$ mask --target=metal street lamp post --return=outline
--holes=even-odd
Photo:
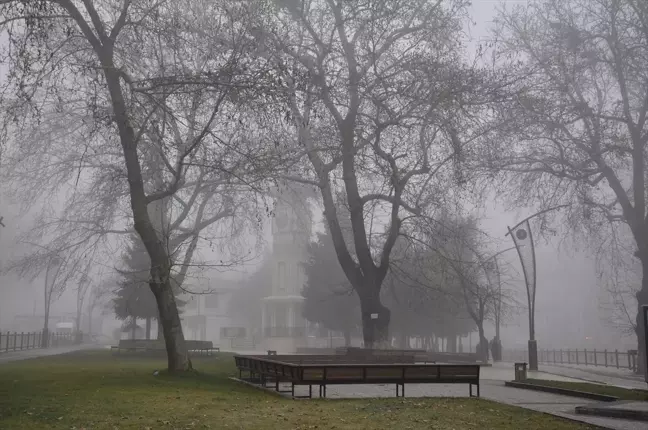
[[[510,234],[517,250],[521,263],[523,271],[527,293],[527,300],[529,312],[529,337],[528,344],[529,366],[529,370],[538,370],[537,343],[535,337],[535,308],[536,286],[536,262],[534,244],[529,222],[529,217],[511,229],[509,226],[507,235]]]
[[[529,339],[528,343],[529,365],[529,370],[538,370],[538,366],[537,343],[535,337],[535,306],[537,269],[536,271],[536,260],[533,237],[531,230],[529,220],[542,214],[568,207],[570,206],[566,204],[546,209],[530,216],[520,222],[512,228],[508,227],[505,236],[510,235],[518,252],[523,271],[527,293],[529,313]]]

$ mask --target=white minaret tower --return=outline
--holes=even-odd
[[[306,250],[311,233],[311,216],[307,201],[308,194],[300,189],[281,187],[275,194],[275,211],[272,223],[273,250],[271,260],[271,294],[263,299],[262,310],[264,349],[277,351],[281,353],[294,353],[299,346],[306,346],[306,322],[302,315],[302,304],[304,299],[301,294],[306,280],[302,265],[307,257]]]

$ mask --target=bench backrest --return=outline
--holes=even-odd
[[[186,340],[185,342],[188,350],[214,349],[213,348],[213,342],[211,341],[195,340]]]

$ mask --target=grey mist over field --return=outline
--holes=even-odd
[[[290,351],[355,345],[485,353],[478,347],[499,337],[506,361],[529,346],[529,314],[526,285],[520,256],[532,246],[504,235],[527,217],[554,208],[528,223],[535,245],[535,337],[538,349],[636,350],[637,293],[642,289],[642,262],[632,255],[638,247],[623,206],[606,172],[613,169],[630,207],[645,205],[645,196],[635,195],[630,133],[619,124],[615,87],[597,101],[597,74],[611,73],[596,60],[588,22],[567,23],[577,9],[549,0],[547,9],[520,9],[527,1],[447,1],[393,2],[396,12],[386,7],[384,20],[364,11],[347,25],[360,35],[352,42],[334,33],[336,19],[324,1],[276,1],[275,8],[247,10],[252,2],[180,1],[161,11],[158,31],[168,39],[157,45],[125,26],[112,60],[118,73],[105,77],[86,40],[64,43],[64,30],[53,28],[38,37],[66,47],[51,57],[65,63],[65,55],[91,67],[69,64],[46,80],[28,69],[45,68],[50,60],[34,55],[29,68],[12,56],[3,66],[2,133],[0,168],[0,332],[77,332],[106,345],[133,337],[172,342],[176,368],[187,367],[181,346],[187,340],[208,340],[228,351]],[[591,161],[574,141],[587,141],[586,128],[598,124],[604,148]],[[638,106],[642,59],[627,70],[631,81],[630,106],[642,115]],[[542,66],[565,70],[565,96],[542,75]],[[639,220],[633,230],[648,250],[647,224]],[[571,100],[572,92],[582,96],[579,106],[559,106],[557,100]],[[16,90],[24,77],[35,92],[28,97]],[[104,20],[119,23],[117,9],[106,7]],[[122,88],[121,101],[106,89],[110,84]],[[646,121],[636,131],[645,149]],[[214,18],[219,11],[229,10],[226,24]],[[524,34],[515,23],[525,22],[535,34]],[[359,78],[349,71],[350,61],[357,66]],[[144,14],[138,5],[129,21]],[[339,12],[353,16],[351,4]],[[533,49],[544,55],[535,64]],[[133,149],[126,162],[123,148]],[[42,110],[25,108],[42,102]],[[4,28],[2,44],[9,46]]]

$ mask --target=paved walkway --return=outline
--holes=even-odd
[[[648,389],[648,385],[643,376],[637,375],[626,369],[622,369],[598,367],[589,368],[564,365],[539,365],[541,371],[555,375],[564,376],[591,382],[602,383],[627,388]]]
[[[41,349],[43,348],[18,351],[13,351],[0,353],[0,364],[8,362],[28,359],[47,356],[63,354],[85,349],[95,349],[100,346],[90,344],[88,345],[77,345],[64,347],[60,347]]]

